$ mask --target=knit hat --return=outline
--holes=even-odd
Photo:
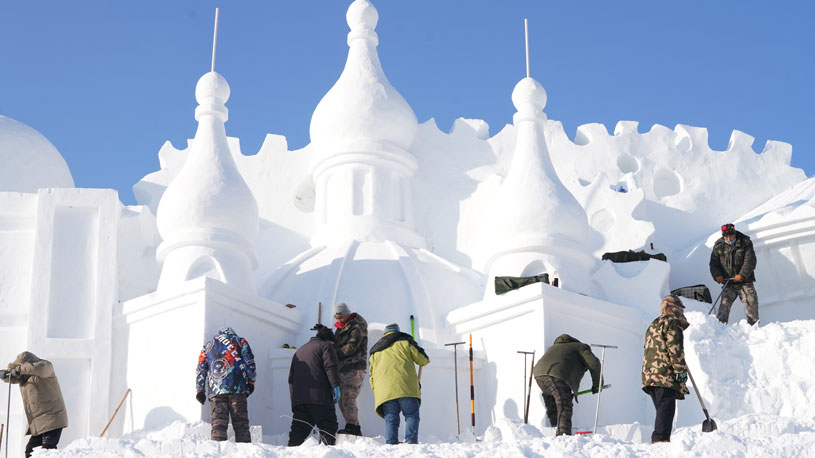
[[[346,303],[342,302],[338,302],[333,306],[333,310],[334,316],[343,316],[350,315],[351,313],[350,309]]]
[[[399,325],[395,323],[394,323],[385,327],[384,333],[386,334],[390,332],[399,332],[400,330]]]
[[[731,235],[735,235],[736,231],[734,225],[730,223],[721,226],[722,235],[724,236]]]

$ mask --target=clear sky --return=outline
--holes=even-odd
[[[725,150],[733,128],[755,136],[754,150],[760,152],[769,138],[793,144],[792,165],[815,175],[815,89],[815,1],[716,1],[660,2],[656,1],[428,0],[373,0],[379,12],[379,53],[386,75],[414,109],[421,123],[432,117],[445,132],[457,117],[486,119],[492,136],[512,120],[511,90],[524,73],[523,18],[530,18],[531,73],[548,91],[547,116],[562,121],[570,138],[580,124],[600,122],[612,132],[618,120],[639,120],[641,133],[656,123],[672,127],[679,123],[709,128],[711,148]],[[225,76],[232,89],[227,135],[240,138],[243,154],[255,155],[267,133],[286,135],[291,151],[307,145],[311,113],[342,71],[347,52],[345,12],[351,0],[312,0],[216,2],[207,0],[137,1],[92,0],[77,2],[31,0],[0,3],[0,114],[22,121],[43,133],[63,153],[78,187],[116,188],[124,204],[136,203],[130,187],[143,176],[159,169],[157,152],[167,139],[181,149],[194,134],[195,83],[210,69],[214,8],[221,7],[216,70]]]

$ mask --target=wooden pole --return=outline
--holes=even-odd
[[[320,301],[318,304],[318,317],[317,324],[323,324],[321,323],[322,309],[322,305]]]
[[[214,30],[213,40],[212,53],[211,71],[214,72],[215,66],[216,49],[217,39],[218,28],[219,8],[216,7],[215,15]]]
[[[127,397],[131,392],[131,390],[129,387],[115,410],[110,419],[102,431],[99,437],[103,437],[106,432],[112,423],[117,414],[124,402]]]
[[[528,420],[530,404],[531,390],[532,381],[533,375],[532,373],[534,368],[535,360],[535,350],[532,353],[532,361],[530,365],[530,369],[528,386],[526,402],[525,408],[524,419],[524,423],[528,425]]]

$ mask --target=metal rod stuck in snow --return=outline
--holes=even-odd
[[[591,344],[591,346],[598,347],[602,347],[603,351],[602,352],[601,364],[600,375],[600,380],[599,384],[602,385],[603,383],[603,370],[604,366],[605,350],[609,348],[617,349],[617,346],[600,344]],[[598,391],[596,410],[594,422],[593,433],[596,434],[597,432],[597,425],[599,416],[599,412],[600,400],[602,391]]]
[[[213,41],[212,52],[211,71],[214,72],[215,70],[215,65],[216,49],[218,29],[219,10],[220,9],[216,7],[215,13],[214,28]]]
[[[526,77],[529,78],[530,76],[530,61],[529,52],[528,23],[528,19],[524,17],[525,37],[526,62]]]

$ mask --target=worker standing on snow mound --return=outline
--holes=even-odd
[[[358,417],[357,398],[364,380],[367,367],[368,333],[368,324],[362,316],[356,313],[352,313],[346,303],[338,302],[333,308],[335,320],[335,347],[339,363],[340,389],[341,399],[339,403],[340,410],[347,425],[337,433],[361,436],[361,427]]]
[[[547,416],[551,426],[557,428],[556,435],[572,435],[572,419],[573,407],[572,400],[579,387],[580,381],[587,370],[591,373],[592,381],[592,393],[599,392],[600,380],[601,362],[591,351],[590,346],[567,334],[563,334],[556,338],[552,346],[548,348],[533,368],[533,375],[542,392]]]
[[[25,449],[25,458],[32,456],[33,449],[40,446],[44,449],[56,449],[61,436],[62,429],[68,427],[68,417],[60,387],[52,365],[49,361],[41,359],[32,353],[26,351],[19,354],[14,362],[10,363],[7,370],[0,370],[0,376],[7,383],[19,384],[24,408],[28,422],[25,434],[31,437]]]
[[[218,334],[205,344],[199,356],[196,380],[196,399],[203,405],[208,398],[211,406],[211,440],[216,441],[226,441],[228,423],[231,416],[236,442],[251,442],[248,413],[247,398],[253,393],[256,376],[256,368],[252,351],[246,340],[238,336],[232,328],[226,327],[219,330]]]
[[[420,383],[414,364],[425,367],[431,359],[409,334],[401,332],[397,323],[387,325],[383,336],[370,350],[370,384],[374,394],[376,412],[385,419],[385,439],[387,444],[397,444],[401,412],[405,418],[405,442],[409,444],[418,444],[419,412],[421,402]]]
[[[328,445],[335,445],[338,424],[334,405],[340,400],[340,377],[337,369],[338,365],[337,355],[334,346],[334,335],[329,328],[319,325],[311,329],[318,333],[297,350],[292,359],[288,379],[293,417],[289,434],[288,446],[298,446],[302,444],[315,426],[319,429],[321,443]]]
[[[689,325],[684,315],[684,306],[677,296],[670,295],[663,298],[660,305],[660,316],[653,321],[646,332],[642,372],[642,390],[651,397],[656,410],[653,432],[651,438],[652,443],[669,442],[676,406],[676,399],[684,399],[684,395],[690,393],[685,385],[688,378],[688,369],[684,355],[683,332]]]
[[[709,264],[711,276],[720,284],[725,284],[726,278],[731,279],[724,288],[717,317],[723,324],[728,322],[731,307],[736,297],[740,296],[741,300],[745,305],[747,320],[750,325],[754,325],[759,320],[757,292],[754,287],[755,277],[754,272],[757,262],[752,242],[749,237],[736,230],[733,224],[726,224],[721,227],[722,235],[714,244]]]

